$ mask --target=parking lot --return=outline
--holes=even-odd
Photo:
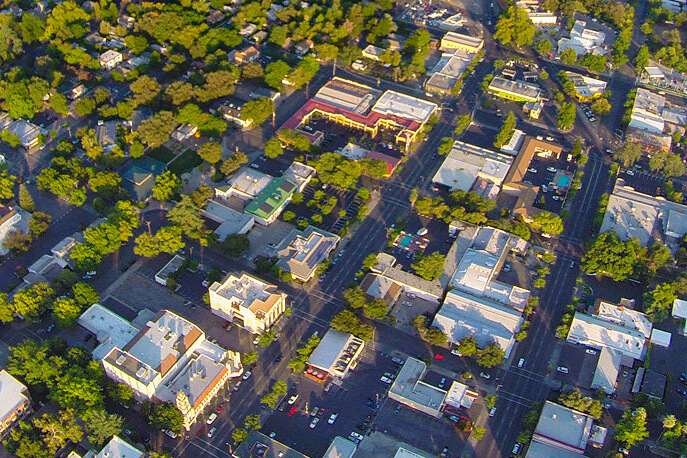
[[[191,302],[196,306],[203,304],[203,295],[207,292],[207,288],[201,285],[207,274],[199,268],[195,273],[188,270],[182,273],[176,281],[179,286],[175,293]],[[164,253],[156,257],[148,260],[139,268],[137,272],[155,283],[155,275],[161,269],[171,260],[173,256],[169,254]]]
[[[667,180],[662,176],[655,174],[644,168],[632,168],[628,169],[622,168],[618,176],[624,180],[626,186],[630,186],[637,191],[652,196],[662,195],[664,185]]]
[[[555,177],[563,175],[556,172],[563,171],[570,172],[572,175],[566,179],[568,186],[572,181],[572,176],[574,177],[575,167],[572,163],[568,163],[562,156],[561,159],[537,157],[535,156],[532,160],[528,169],[523,179],[524,183],[529,183],[540,187],[539,193],[536,200],[537,204],[548,211],[558,214],[563,207],[567,193],[567,189],[554,182]]]
[[[268,435],[274,433],[276,440],[295,448],[309,456],[322,456],[335,436],[349,437],[351,431],[365,436],[370,425],[381,429],[375,418],[379,410],[368,406],[366,402],[370,401],[381,407],[384,403],[389,386],[379,380],[387,371],[395,377],[400,367],[392,362],[390,358],[365,348],[357,366],[340,385],[331,384],[327,392],[324,385],[302,375],[298,378],[295,387],[290,388],[282,402],[265,423],[261,431]],[[311,423],[315,417],[311,416],[315,408],[325,412],[317,415],[320,421],[311,429]],[[327,422],[333,413],[339,414],[333,425]],[[288,404],[289,398],[294,394],[299,396],[293,405]],[[290,412],[295,406],[295,412]]]
[[[294,223],[300,226],[304,225],[305,223],[312,224],[334,233],[338,233],[357,213],[362,203],[361,199],[356,197],[356,191],[352,190],[345,190],[325,185],[316,186],[308,185],[303,192],[303,201],[300,205],[292,204],[287,208],[296,214],[296,219]],[[321,216],[321,223],[315,222],[313,224],[315,214]],[[330,209],[326,215],[323,207]],[[344,211],[344,216],[341,216],[340,211]]]
[[[450,249],[454,240],[448,237],[448,225],[443,221],[428,218],[420,216],[413,212],[409,216],[404,228],[404,232],[414,235],[423,228],[427,230],[426,234],[421,236],[429,241],[424,251],[426,253],[432,253],[437,252],[442,255],[446,255]],[[407,271],[412,271],[412,264],[416,262],[418,254],[400,246],[394,246],[387,249],[386,251],[397,259],[397,264]]]
[[[590,387],[599,357],[599,352],[580,345],[569,344],[565,343],[562,348],[558,363],[558,367],[564,367],[568,369],[568,373],[562,373],[553,368],[553,378],[565,385],[579,387],[584,390]],[[586,350],[590,350],[589,354]]]

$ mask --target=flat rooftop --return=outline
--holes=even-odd
[[[28,392],[27,388],[18,380],[5,370],[0,370],[0,420],[4,420],[21,405],[28,399],[25,392]]]
[[[242,167],[229,181],[232,189],[242,194],[244,194],[250,197],[254,197],[267,187],[273,180],[274,178],[262,172],[246,167]]]
[[[240,277],[232,274],[227,277],[223,282],[215,282],[210,286],[210,290],[222,297],[232,302],[232,306],[244,307],[249,309],[254,313],[261,311],[267,314],[281,297],[275,285],[266,282],[248,274],[243,273]]]
[[[371,108],[380,96],[382,92],[373,88],[347,80],[335,77],[324,85],[316,94],[313,99],[351,112],[363,115],[369,112]]]
[[[496,76],[491,82],[488,89],[512,94],[532,99],[538,99],[541,94],[541,89],[535,85],[521,81],[515,81]]]
[[[146,455],[144,452],[138,449],[118,436],[116,434],[103,448],[100,452],[95,455],[96,458],[142,458]]]
[[[616,324],[591,316],[576,312],[570,327],[568,336],[568,340],[574,342],[599,348],[607,347],[617,350],[625,356],[637,359],[643,360],[645,356],[645,345],[646,339],[643,334],[635,330],[628,329]]]
[[[554,403],[547,400],[544,406],[538,423],[534,433],[535,437],[539,436],[539,440],[543,439],[552,442],[573,447],[579,450],[584,451],[586,447],[593,422],[593,417],[588,415]]]
[[[478,177],[486,178],[500,185],[507,174],[513,161],[512,156],[493,151],[460,141],[455,141],[451,150],[434,176],[432,181],[450,188],[467,191],[471,189]]]
[[[308,364],[314,366],[330,373],[336,373],[343,374],[353,361],[355,356],[363,345],[363,341],[350,334],[332,329],[329,329],[319,344],[308,359]]]
[[[96,336],[97,340],[101,345],[94,350],[93,355],[94,359],[103,359],[112,348],[117,347],[122,348],[139,333],[139,329],[134,326],[130,322],[109,309],[98,303],[95,303],[84,312],[78,319],[78,323],[87,330]]]
[[[481,38],[471,36],[451,31],[446,33],[442,39],[442,45],[444,41],[458,44],[475,48],[478,48],[482,45],[483,41]]]
[[[233,456],[237,458],[308,458],[307,456],[267,436],[256,430],[252,430],[249,434],[247,439],[239,445],[239,446],[234,452]]]
[[[438,410],[442,407],[447,392],[421,381],[426,369],[426,364],[422,361],[408,356],[389,391],[399,397],[405,398],[416,404]]]
[[[616,305],[599,299],[595,308],[595,315],[604,320],[609,322],[614,323],[629,329],[633,329],[640,332],[648,339],[651,335],[653,324],[644,313],[625,307]]]

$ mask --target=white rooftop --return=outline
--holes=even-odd
[[[438,107],[435,103],[390,90],[386,90],[372,108],[371,110],[381,114],[394,115],[406,119],[417,121],[423,123],[428,120]]]
[[[332,441],[329,446],[327,450],[323,456],[323,458],[352,458],[356,451],[357,445],[353,442],[340,436],[336,436]]]
[[[249,274],[244,273],[239,276],[231,274],[222,282],[215,282],[210,286],[210,290],[222,297],[230,301],[233,307],[241,307],[251,309],[254,313],[261,309],[266,314],[281,296],[277,291],[275,286]]]
[[[13,412],[28,399],[24,392],[28,390],[22,383],[5,370],[0,370],[0,421],[4,421]]]
[[[657,329],[653,329],[652,334],[651,332],[650,340],[652,344],[667,348],[671,345],[672,333]]]
[[[608,347],[603,347],[600,352],[599,359],[594,374],[591,385],[591,389],[602,389],[609,395],[615,392],[615,386],[619,371],[622,359],[622,353]]]
[[[648,319],[647,315],[643,313],[626,307],[620,306],[603,301],[599,301],[598,308],[596,316],[606,321],[617,324],[626,328],[638,331],[646,337],[644,338],[649,338],[651,334],[653,326],[652,322]]]
[[[137,448],[115,435],[103,448],[96,456],[96,458],[142,458],[146,455]]]
[[[513,161],[513,157],[508,155],[486,149],[456,140],[453,145],[451,150],[434,176],[432,182],[447,186],[452,190],[459,189],[467,192],[472,188],[477,178],[484,178],[500,186],[508,171]]]
[[[674,303],[673,301],[672,316],[675,318],[687,319],[687,301],[680,299],[675,299]]]
[[[410,357],[408,357],[403,365],[389,391],[389,392],[398,397],[407,399],[413,403],[438,411],[443,405],[447,392],[432,385],[426,383],[421,380],[424,375],[427,366],[423,361]]]
[[[363,341],[350,334],[332,329],[329,329],[309,358],[307,363],[331,374],[336,374],[343,375],[351,364],[354,362],[354,358],[363,345]]]
[[[323,102],[354,113],[362,114],[366,114],[381,94],[381,91],[369,87],[361,84],[335,77],[324,85],[316,94],[312,99]]]
[[[458,409],[462,407],[470,408],[477,397],[478,393],[471,391],[469,387],[466,385],[457,381],[453,381],[450,387],[445,400],[446,405],[449,405]]]
[[[109,353],[112,348],[117,347],[122,348],[140,331],[128,321],[109,309],[96,302],[90,307],[79,317],[78,322],[80,325],[95,335],[100,344],[93,352],[94,359],[98,360],[102,359]]]
[[[619,325],[577,312],[573,318],[568,336],[569,341],[601,349],[601,348],[606,347],[617,350],[625,356],[637,359],[643,360],[645,356],[645,346],[646,338],[641,332],[625,328]]]
[[[554,445],[569,446],[583,452],[586,448],[593,422],[593,417],[588,415],[554,403],[547,401],[544,406],[533,436],[534,440]]]
[[[250,197],[254,197],[270,184],[273,179],[274,178],[266,174],[248,167],[243,167],[230,179],[230,183],[233,190]]]

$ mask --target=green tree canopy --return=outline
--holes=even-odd
[[[434,252],[429,255],[425,255],[421,256],[414,262],[412,266],[416,273],[426,280],[432,281],[438,279],[442,273],[445,261],[445,257],[438,252]]]
[[[640,144],[635,142],[626,141],[621,148],[617,149],[615,153],[615,158],[621,162],[625,167],[629,167],[633,165],[636,161],[640,159],[642,155],[642,149]]]
[[[634,410],[630,409],[626,410],[618,423],[616,424],[615,439],[621,443],[623,443],[630,447],[640,442],[650,434],[646,429],[646,419],[647,417],[646,410],[641,407]]]
[[[626,242],[621,241],[614,232],[606,232],[601,234],[592,242],[590,247],[582,260],[582,269],[585,273],[598,275],[607,276],[616,281],[625,281],[634,271],[635,267],[639,261],[642,251],[641,247],[637,239],[632,239]]]
[[[152,190],[152,196],[156,199],[164,201],[169,200],[178,192],[181,186],[181,180],[171,171],[167,170],[156,178],[155,184]]]
[[[496,26],[496,31],[493,37],[505,45],[513,43],[519,47],[532,44],[534,39],[535,32],[535,28],[526,10],[512,6],[503,11],[499,17]]]

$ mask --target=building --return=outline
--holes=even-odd
[[[574,72],[567,71],[566,73],[569,79],[575,85],[575,95],[578,100],[582,102],[587,102],[601,97],[605,91],[607,86],[606,82],[601,80],[582,75]]]
[[[470,389],[467,385],[454,380],[450,387],[445,400],[445,409],[452,408],[458,410],[462,408],[469,409],[478,397],[479,393]]]
[[[423,381],[427,366],[423,361],[410,357],[408,357],[397,375],[395,380],[388,392],[388,397],[407,406],[436,418],[441,418],[447,392]]]
[[[255,62],[260,56],[260,52],[256,47],[251,45],[241,51],[237,51],[234,55],[234,60],[236,64],[245,64]]]
[[[305,188],[315,174],[315,169],[300,162],[293,162],[289,167],[282,175],[283,178],[297,185],[296,192],[302,193]]]
[[[190,138],[196,134],[198,130],[197,126],[190,124],[183,124],[178,127],[171,135],[172,139],[177,140],[175,141],[181,142],[189,138]]]
[[[340,237],[336,235],[313,226],[309,226],[302,231],[295,229],[279,244],[276,250],[279,258],[277,265],[285,271],[290,273],[293,278],[305,282],[311,279],[315,275],[317,268],[329,255],[336,247],[340,241]]]
[[[664,243],[674,255],[678,252],[680,242],[687,233],[687,206],[674,202],[669,201],[660,196],[652,196],[635,191],[632,187],[626,186],[622,179],[618,179],[609,200],[600,231],[602,232],[614,231],[621,240],[626,241],[632,238],[638,239],[642,246],[649,247],[656,241]]]
[[[631,127],[659,134],[663,133],[665,124],[662,114],[665,107],[665,97],[642,88],[638,88],[633,106],[631,118],[629,125]]]
[[[74,87],[69,91],[68,96],[70,100],[76,100],[86,93],[87,92],[86,88],[84,84],[80,83]]]
[[[683,334],[687,334],[687,301],[680,299],[675,299],[673,304],[672,311],[672,317],[676,319],[686,320],[683,330]]]
[[[386,50],[370,44],[362,51],[362,56],[368,59],[376,61],[381,61],[381,55],[385,53]]]
[[[539,86],[519,80],[512,80],[497,76],[498,77],[493,78],[488,87],[488,91],[492,94],[499,97],[519,102],[538,102],[541,98],[542,91]]]
[[[296,184],[284,178],[275,178],[245,207],[244,211],[253,215],[257,223],[266,226],[275,221],[290,201],[297,188]]]
[[[274,178],[264,173],[254,169],[246,167],[243,167],[236,172],[225,186],[219,186],[215,188],[216,197],[223,199],[228,199],[233,196],[245,201],[254,199],[258,195],[271,183]]]
[[[501,147],[500,152],[502,152],[513,156],[517,156],[518,152],[521,148],[527,136],[524,132],[518,129],[514,129],[511,137],[509,141]],[[512,169],[513,165],[509,171],[509,175]]]
[[[637,330],[627,328],[619,324],[604,319],[598,316],[590,316],[577,312],[571,324],[567,339],[570,342],[594,348],[600,350],[605,347],[618,352],[625,358],[622,364],[630,367],[634,359],[644,360],[646,355],[646,345],[647,337]]]
[[[175,274],[179,270],[186,259],[186,258],[175,253],[171,260],[166,263],[155,275],[155,281],[159,284],[163,286],[167,286],[168,281],[171,275]]]
[[[224,241],[227,236],[235,234],[245,234],[254,226],[255,220],[252,215],[240,212],[232,208],[224,203],[217,200],[209,200],[204,208],[201,209],[201,215],[219,224],[219,226],[213,230],[220,241]]]
[[[430,78],[425,83],[425,88],[427,92],[431,93],[450,94],[474,58],[474,54],[470,54],[464,51],[456,50],[452,53],[444,53],[439,61],[433,68],[429,74]]]
[[[475,54],[480,52],[484,45],[484,41],[480,38],[470,36],[459,33],[453,31],[449,31],[442,37],[440,47],[441,51],[457,50],[461,50],[466,52]]]
[[[306,124],[312,116],[324,117],[330,121],[363,131],[375,138],[381,130],[393,135],[396,143],[407,151],[431,117],[438,110],[438,104],[390,90],[383,92],[355,82],[336,77],[327,83],[290,118],[283,124],[281,128],[297,129]],[[302,130],[298,131],[316,143],[324,135],[320,132],[309,132]]]
[[[546,401],[532,437],[532,442],[527,457],[552,456],[558,456],[567,457],[566,452],[582,455],[586,449],[591,433],[594,420],[591,416],[552,402]],[[541,446],[543,451],[552,450],[551,454],[532,454],[533,445],[536,449]]]
[[[244,129],[249,129],[252,125],[252,119],[244,119],[242,112],[242,108],[245,102],[233,97],[228,97],[221,106],[218,107],[218,111],[223,115],[224,119],[233,123]]]
[[[382,42],[386,49],[392,52],[401,51],[404,47],[407,37],[396,33],[390,33]]]
[[[329,446],[327,450],[323,456],[323,458],[352,458],[357,450],[357,445],[353,442],[340,436],[336,436],[332,441]]]
[[[305,39],[305,40],[300,41],[294,45],[294,51],[296,55],[301,57],[308,53],[310,50],[314,48],[314,43],[313,41],[309,39]]]
[[[479,179],[489,182],[492,190],[487,194],[494,197],[499,193],[501,185],[513,161],[512,156],[489,150],[459,141],[455,141],[449,153],[444,160],[441,166],[432,179],[433,183],[448,187],[451,191],[456,190],[470,191]]]
[[[348,374],[349,370],[354,370],[357,365],[358,359],[364,348],[364,342],[351,334],[339,331],[333,329],[329,329],[313,352],[310,356],[307,362],[308,366],[306,374],[310,377],[321,382],[325,382],[328,378],[343,379]]]
[[[602,389],[608,395],[615,393],[616,387],[616,383],[622,360],[622,354],[618,351],[609,347],[603,347],[599,353],[599,357],[590,388],[594,390]]]
[[[99,55],[99,62],[102,68],[109,71],[117,67],[123,60],[123,56],[120,52],[112,50],[108,50]]]
[[[282,316],[286,309],[286,294],[278,291],[276,286],[263,281],[253,276],[244,273],[240,276],[231,274],[222,282],[214,282],[209,288],[209,294],[210,308],[214,314],[254,334],[261,334],[269,330],[274,323]]]
[[[649,91],[643,88],[638,88],[633,106],[630,122],[627,131],[626,141],[630,140],[641,143],[645,150],[649,152],[662,151],[669,151],[672,143],[672,136],[676,131],[684,135],[687,122],[687,110],[683,107],[675,107],[668,104],[664,96]]]
[[[246,440],[241,443],[239,447],[235,450],[231,456],[235,458],[309,458],[309,457],[262,433],[257,430],[253,430],[249,434]]]
[[[165,164],[148,156],[145,156],[128,162],[119,169],[119,173],[122,178],[122,187],[129,192],[134,200],[140,202],[146,202],[152,195],[152,189],[158,176],[162,174],[166,168]]]
[[[96,139],[98,144],[105,152],[109,152],[116,146],[117,142],[117,131],[118,121],[108,121],[106,122],[99,122],[95,129]]]
[[[150,400],[156,402],[171,402],[180,410],[184,418],[183,425],[187,431],[204,409],[209,405],[229,379],[240,376],[243,372],[239,353],[227,350],[207,340],[204,332],[194,324],[170,311],[162,310],[155,315],[145,310],[131,323],[98,304],[93,304],[79,319],[79,324],[97,336],[99,344],[93,352],[93,358],[101,360],[107,377],[132,389],[137,400]]]
[[[687,11],[687,0],[662,0],[661,6],[670,10],[677,14],[681,12]]]
[[[143,458],[147,455],[115,434],[103,447],[99,453],[95,454],[95,458]]]
[[[8,203],[10,204],[4,205],[0,204],[0,255],[4,256],[10,251],[3,247],[2,243],[9,234],[16,231],[20,231],[24,234],[28,234],[28,222],[31,215],[13,202]]]
[[[557,24],[557,18],[556,14],[547,12],[528,11],[529,18],[535,26],[553,26]]]
[[[22,420],[33,413],[29,396],[28,388],[19,381],[4,369],[0,371],[0,439],[4,439],[12,428]]]
[[[606,38],[605,33],[588,28],[585,21],[577,20],[571,29],[569,37],[563,37],[558,42],[558,50],[559,54],[569,48],[575,50],[578,56],[582,56],[587,54],[604,55],[608,52],[607,47],[603,45]]]
[[[47,133],[44,129],[37,126],[30,122],[23,119],[17,119],[7,125],[4,129],[6,131],[17,136],[22,147],[28,150],[38,147],[42,143],[41,139],[45,137]]]

